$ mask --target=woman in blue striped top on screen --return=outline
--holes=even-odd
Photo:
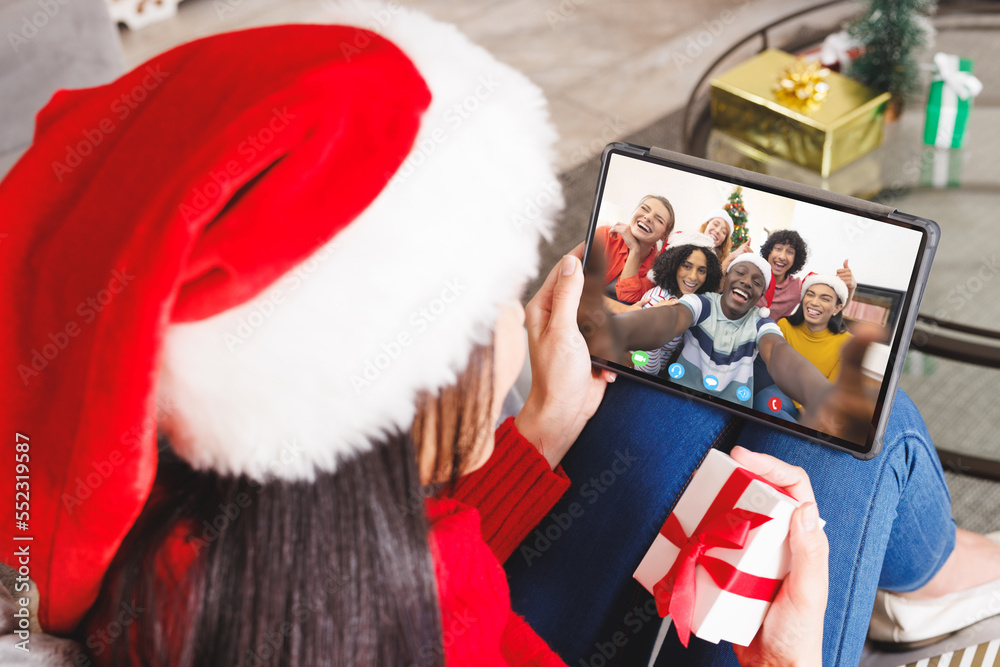
[[[657,284],[643,295],[644,309],[660,305],[673,305],[684,295],[718,291],[721,285],[722,273],[721,263],[713,250],[713,239],[707,235],[699,232],[676,232],[671,235],[667,248],[656,258],[650,277]],[[637,369],[649,374],[656,375],[662,370],[681,343],[684,335],[679,335],[657,349],[647,351],[648,359],[644,365],[636,365]]]

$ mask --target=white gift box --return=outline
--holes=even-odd
[[[964,147],[965,133],[974,98],[981,93],[983,86],[980,80],[972,74],[973,64],[972,60],[938,52],[934,57],[934,76],[931,82],[927,103],[924,133],[924,143],[942,149],[958,149]]]
[[[689,557],[681,562],[694,563],[694,602],[691,606],[690,632],[701,639],[715,643],[724,640],[743,646],[749,645],[761,625],[776,591],[789,569],[790,555],[788,532],[791,515],[800,503],[780,489],[747,470],[726,454],[711,449],[676,505],[672,514],[632,576],[657,598],[657,607],[665,610],[670,596],[667,577],[685,546]],[[740,522],[741,518],[750,518],[742,529],[746,541],[742,548],[712,546],[711,525],[727,530]],[[751,597],[724,590],[708,572],[728,569],[732,576],[725,588],[750,593]],[[677,524],[688,541],[679,546],[666,537],[664,533],[677,537]],[[685,621],[672,614],[683,644],[687,645],[684,630]],[[666,590],[653,591],[662,580]],[[675,584],[672,595],[683,599]],[[666,529],[673,521],[673,530]]]

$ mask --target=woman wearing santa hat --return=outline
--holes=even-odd
[[[808,360],[831,382],[835,382],[840,372],[842,347],[850,340],[851,335],[843,321],[842,313],[849,294],[847,284],[837,276],[811,273],[801,281],[798,307],[789,316],[780,318],[777,322],[782,334],[791,346]],[[774,383],[755,393],[754,408],[765,412],[771,409],[772,399],[777,398],[782,408],[776,413],[788,419],[799,420],[801,405],[795,402]]]
[[[611,409],[591,419],[612,376],[594,372],[575,318],[584,280],[578,258],[562,259],[524,312],[534,376],[524,409],[493,432],[494,419],[525,354],[518,294],[538,263],[537,245],[562,202],[553,195],[552,132],[539,89],[446,26],[398,8],[383,36],[353,26],[280,26],[215,36],[178,47],[104,87],[58,93],[39,114],[34,144],[0,186],[0,205],[12,224],[0,244],[0,273],[10,296],[0,302],[3,428],[30,459],[31,509],[24,519],[3,513],[0,534],[28,542],[23,557],[4,552],[3,561],[37,584],[39,603],[31,628],[39,647],[69,635],[98,664],[224,665],[558,664],[601,635],[548,631],[561,613],[536,615],[520,593],[531,578],[511,572],[512,595],[500,563],[526,543],[557,500],[593,491],[601,501],[547,548],[546,563],[581,535],[616,542],[616,554],[584,564],[592,587],[549,575],[532,600],[563,601],[562,611],[587,614],[587,630],[618,614],[631,594],[631,569],[607,565],[645,549],[668,508],[710,445],[730,443],[731,418],[659,393],[674,418],[657,442],[659,466],[636,466],[639,439],[595,437],[619,418],[613,407],[642,389],[632,385],[605,397]],[[804,471],[737,448],[733,456],[803,500],[792,526],[793,568],[755,644],[739,653],[743,664],[819,663],[826,596],[826,540]],[[560,463],[575,440],[581,461],[619,449],[615,477],[573,487]],[[621,513],[612,500],[620,492],[649,494],[623,542],[618,519],[587,531],[588,521]],[[153,71],[158,83],[127,119],[107,118],[111,103],[140,85]],[[70,171],[52,169],[69,147],[87,140],[84,129],[112,127]],[[864,496],[897,508],[908,497],[867,478]],[[19,598],[3,598],[4,628],[19,631]],[[838,607],[826,631],[857,645],[857,628],[837,620]],[[843,392],[830,396],[831,419],[852,410]],[[850,575],[859,589],[873,593],[878,571]],[[54,664],[80,664],[73,656],[33,654]],[[781,434],[763,435],[758,446],[796,442]],[[886,549],[877,542],[864,556],[881,564]],[[14,504],[14,485],[3,483],[0,502]],[[517,214],[530,204],[543,212],[529,222]],[[537,632],[553,645],[572,643],[559,657]],[[919,577],[941,566],[924,562]],[[780,631],[793,621],[794,641]]]
[[[30,575],[40,594],[38,620],[47,633],[74,636],[97,664],[257,665],[527,664],[556,658],[511,610],[498,558],[569,484],[553,467],[561,453],[545,429],[583,421],[597,406],[605,380],[592,376],[584,349],[572,357],[587,379],[570,406],[532,396],[518,420],[502,425],[493,457],[496,410],[522,363],[524,340],[518,297],[538,263],[538,244],[562,203],[552,166],[554,136],[540,90],[447,26],[395,7],[384,36],[348,24],[279,26],[219,35],[180,46],[104,87],[60,92],[39,114],[35,143],[0,186],[5,219],[19,221],[0,245],[9,297],[1,302],[0,355],[14,373],[3,380],[3,426],[26,437],[31,456]],[[52,164],[91,127],[114,127],[70,173],[53,173]],[[128,118],[105,122],[112,102],[141,84],[151,70],[160,80]],[[490,460],[494,486],[455,481]],[[18,535],[11,514],[3,514],[2,534]],[[463,502],[433,495],[441,483]],[[475,506],[482,507],[488,539],[484,543]],[[529,221],[517,215],[530,205],[541,213]],[[13,505],[13,485],[3,483],[3,498]],[[359,8],[354,25],[371,22]]]
[[[670,244],[657,258],[649,277],[657,284],[643,295],[644,308],[675,304],[684,295],[718,291],[722,280],[722,267],[712,250],[713,241],[711,237],[700,233],[675,232],[670,238]],[[658,348],[648,351],[646,363],[636,368],[648,374],[659,374],[665,371],[668,363],[681,344],[684,336],[680,335]]]
[[[841,351],[850,338],[850,334],[843,320],[843,311],[849,295],[848,285],[836,275],[810,273],[802,281],[799,307],[790,315],[779,320],[778,324],[789,343],[805,356],[832,382],[839,376]]]
[[[705,220],[699,228],[699,232],[707,235],[712,238],[715,252],[721,263],[725,262],[732,252],[732,236],[734,228],[732,219],[724,209],[716,209],[707,213]],[[729,268],[727,264],[722,268]]]

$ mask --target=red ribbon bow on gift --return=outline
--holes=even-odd
[[[782,580],[761,577],[742,572],[726,561],[705,555],[706,551],[713,548],[741,549],[745,546],[751,530],[771,520],[769,516],[742,509],[736,509],[735,505],[752,480],[759,480],[790,496],[785,490],[743,468],[737,468],[731,475],[691,536],[686,535],[676,515],[671,513],[659,533],[680,549],[674,564],[653,588],[653,592],[659,616],[672,618],[682,645],[687,648],[690,637],[696,593],[696,566],[702,566],[720,589],[745,597],[767,601],[773,600]]]

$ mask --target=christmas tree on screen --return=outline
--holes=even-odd
[[[736,186],[730,195],[727,202],[722,208],[729,214],[733,222],[734,229],[732,237],[732,244],[735,249],[747,241],[748,237],[747,220],[747,213],[744,207],[741,186]]]

